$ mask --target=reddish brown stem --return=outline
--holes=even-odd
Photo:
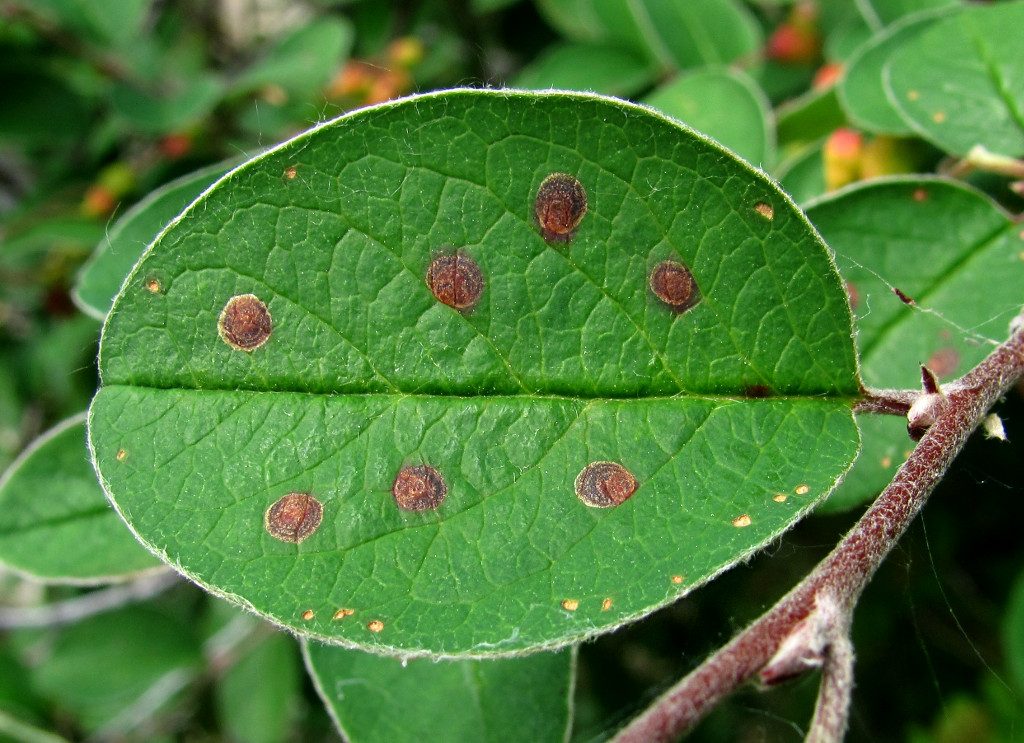
[[[959,381],[945,386],[948,404],[890,483],[837,547],[802,581],[768,611],[664,694],[614,738],[615,743],[654,743],[674,741],[694,727],[716,704],[759,673],[794,629],[815,607],[819,594],[831,597],[849,614],[871,576],[907,528],[988,410],[1024,373],[1024,330],[1018,328],[1014,335]]]

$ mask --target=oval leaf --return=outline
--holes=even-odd
[[[111,498],[144,542],[196,581],[304,634],[388,652],[485,655],[571,642],[635,618],[687,592],[775,537],[830,490],[857,452],[858,436],[849,408],[860,391],[847,300],[830,256],[799,211],[765,176],[690,130],[641,107],[595,96],[466,90],[421,96],[357,112],[312,130],[239,168],[210,190],[159,238],[127,281],[107,321],[101,346],[102,386],[89,417],[94,457]],[[587,194],[588,212],[544,217],[549,243],[534,217],[538,188],[553,173],[573,174]],[[697,288],[688,312],[669,308],[651,289],[651,273],[664,261],[689,267]],[[615,507],[588,507],[576,493],[585,467],[600,461],[625,467],[610,485],[589,488],[629,499]],[[461,292],[435,290],[460,310],[436,300],[427,280],[438,256],[465,270]]]

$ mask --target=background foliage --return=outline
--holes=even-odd
[[[8,466],[35,438],[85,409],[97,385],[95,357],[100,322],[121,279],[160,226],[227,167],[326,118],[403,94],[461,84],[592,90],[648,103],[704,131],[776,178],[808,210],[850,281],[866,381],[894,386],[912,384],[916,362],[946,362],[950,380],[984,354],[984,338],[998,338],[1017,302],[1020,264],[997,259],[1018,252],[1019,228],[991,200],[1015,214],[1022,206],[1001,175],[958,171],[976,191],[933,181],[842,187],[884,175],[945,173],[976,142],[1004,155],[1022,156],[1021,90],[988,87],[980,62],[1020,66],[1018,37],[1005,31],[1020,19],[1021,3],[996,4],[991,15],[969,16],[952,0],[803,3],[714,0],[674,3],[601,0],[425,0],[421,2],[233,2],[0,1],[0,466]],[[0,625],[23,625],[0,631],[0,739],[191,740],[334,740],[333,720],[303,669],[295,640],[180,581],[146,602],[54,627],[33,627],[33,610],[109,589],[85,587],[81,575],[149,574],[148,555],[98,554],[88,522],[106,505],[73,495],[93,477],[81,446],[82,424],[74,418],[35,446],[68,480],[47,481],[47,466],[15,464],[0,487]],[[1012,741],[1024,731],[1024,548],[1018,526],[1024,513],[1016,445],[976,438],[912,531],[872,584],[856,614],[857,677],[850,740]],[[873,442],[834,501],[762,554],[671,607],[579,649],[572,740],[597,740],[772,602],[826,552],[909,449],[900,421],[868,421]],[[816,688],[811,677],[767,694],[744,693],[717,710],[693,737],[698,740],[799,740]],[[897,244],[934,250],[915,267],[861,251]],[[18,519],[50,492],[69,494],[58,513],[34,517],[35,530]],[[893,282],[956,325],[905,308],[888,290]],[[1019,394],[1001,409],[1011,443],[1023,434]],[[47,569],[19,562],[55,542],[61,545]],[[952,83],[937,100],[910,91],[930,90],[938,80]],[[964,28],[985,43],[963,47]],[[407,735],[430,735],[409,722]],[[877,241],[862,239],[882,225]]]

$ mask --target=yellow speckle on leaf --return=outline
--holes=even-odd
[[[579,606],[579,601],[574,599],[564,599],[561,603],[562,608],[568,611],[576,611]]]
[[[733,519],[732,524],[735,527],[741,528],[751,525],[752,521],[751,517],[747,514],[743,514]]]

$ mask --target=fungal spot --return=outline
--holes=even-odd
[[[732,525],[735,527],[742,528],[751,525],[752,521],[751,517],[747,514],[743,514],[732,520]]]
[[[772,498],[774,502],[778,503],[782,503],[786,501],[788,497],[785,493],[777,493]]]
[[[233,296],[227,303],[222,311],[218,320],[218,331],[223,341],[237,350],[251,352],[263,345],[270,337],[272,330],[272,320],[266,305],[253,294]]]
[[[605,598],[602,603],[601,610],[605,611],[609,610],[612,606],[613,602],[611,598]]]
[[[893,291],[901,301],[905,304],[913,306],[917,303],[897,287],[893,287]]]
[[[587,506],[603,508],[619,505],[631,497],[638,487],[635,477],[621,464],[612,462],[600,461],[589,464],[580,472],[575,481],[575,490],[578,497]]]
[[[398,507],[403,510],[410,511],[420,511],[437,509],[447,496],[447,486],[441,474],[435,469],[427,465],[417,465],[402,468],[398,473],[393,484],[392,493]]]
[[[771,392],[770,388],[766,385],[762,384],[755,384],[753,385],[748,385],[744,391],[744,397],[759,399],[770,397]]]
[[[283,172],[283,177],[287,180],[294,180],[297,176],[297,168],[294,166],[288,166]]]
[[[946,119],[946,114],[940,111],[933,114],[932,118],[933,122],[939,124],[943,123]]]
[[[579,601],[572,599],[566,599],[561,602],[561,607],[567,611],[576,611],[579,606]]]
[[[686,266],[676,261],[663,261],[655,266],[651,273],[649,281],[651,289],[657,298],[676,313],[682,313],[694,306],[700,300],[700,294],[692,274]]]
[[[926,189],[922,188],[918,188],[913,191],[912,198],[917,202],[922,202],[926,201],[928,197],[928,193]]]
[[[384,628],[384,623],[378,620],[374,620],[368,623],[367,628],[371,631],[377,633],[381,632]]]
[[[682,585],[684,581],[684,577],[681,575],[673,575],[670,580],[673,584],[678,585]]]
[[[929,358],[926,366],[939,377],[946,377],[952,375],[956,370],[960,363],[960,355],[958,351],[952,348],[947,347],[935,351]]]
[[[910,90],[907,94],[907,98],[912,101],[918,100],[920,96],[919,92],[916,90]]]
[[[774,210],[772,206],[765,202],[757,202],[754,207],[755,211],[767,220],[772,220],[774,216]]]
[[[275,502],[265,513],[265,528],[270,535],[281,541],[298,544],[312,535],[320,525],[323,513],[322,504],[314,497],[305,493],[292,492],[286,495]]]
[[[882,458],[880,463],[883,468],[887,469],[892,466],[892,458],[888,456]]]
[[[903,458],[904,460],[908,459],[912,452],[912,451],[908,449],[903,451]]]
[[[301,615],[303,619],[307,621],[313,619],[315,614],[313,610],[306,610]]]
[[[808,493],[810,489],[808,485],[802,484],[795,488],[795,493],[799,495],[804,495]]]
[[[154,278],[146,279],[145,285],[146,289],[150,292],[156,294],[162,292],[163,288],[162,284],[159,280]]]
[[[458,254],[438,256],[430,265],[426,275],[426,283],[437,300],[446,305],[461,311],[471,309],[480,299],[484,285],[483,276],[477,263],[467,256]]]
[[[354,614],[355,610],[347,608],[343,608],[337,610],[332,617],[333,620],[340,620]]]
[[[552,173],[543,180],[538,189],[535,204],[535,217],[542,236],[548,242],[567,242],[572,239],[588,208],[586,192],[582,185],[574,176],[564,173]]]
[[[125,460],[127,456],[127,452],[123,449],[119,449],[116,455],[117,461],[121,462]]]

